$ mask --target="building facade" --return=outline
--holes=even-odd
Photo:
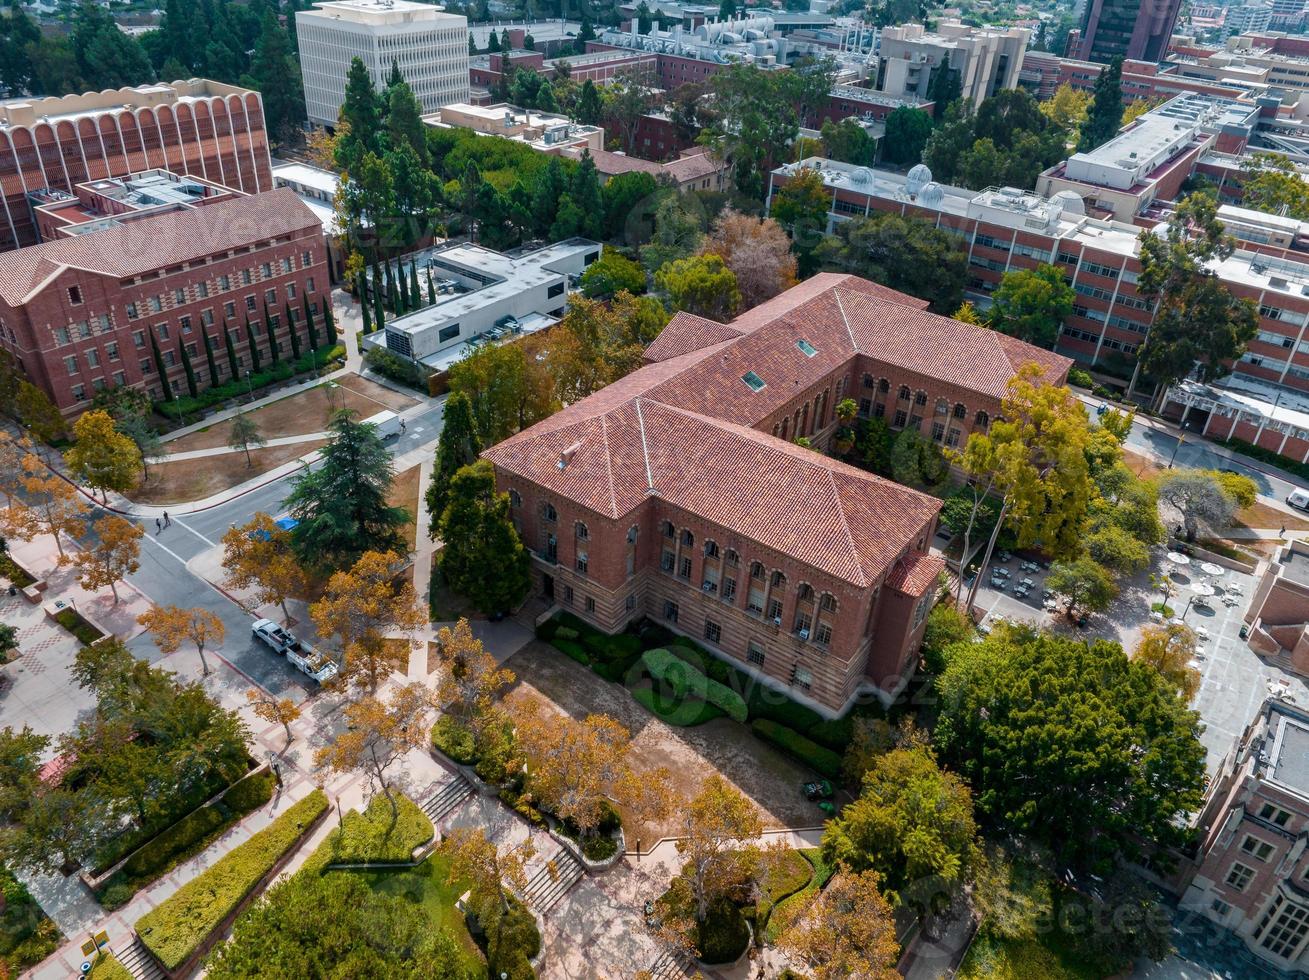
[[[1025,28],[979,29],[951,20],[944,20],[930,33],[920,23],[882,29],[879,54],[877,89],[896,98],[927,99],[933,72],[951,69],[958,74],[963,98],[971,99],[975,105],[999,91],[1016,88],[1031,32]]]
[[[1244,620],[1249,627],[1248,643],[1256,652],[1288,670],[1303,676],[1309,675],[1309,543],[1292,541],[1283,547],[1265,569],[1252,595]]]
[[[331,293],[321,221],[287,188],[251,196],[228,194],[209,203],[119,218],[79,233],[75,227],[57,239],[0,255],[0,343],[66,416],[86,410],[96,390],[116,386],[138,387],[156,401],[188,393],[185,363],[188,359],[201,388],[231,380],[254,368],[253,345],[266,367],[277,357],[291,358],[296,345],[308,350],[307,308],[314,311],[320,342],[324,342],[322,304]]]
[[[158,168],[198,177],[250,194],[272,189],[271,164],[261,96],[257,92],[202,79],[50,98],[12,99],[0,103],[0,252],[33,244],[39,239],[27,195],[46,190],[70,192],[80,183]]]
[[[1153,62],[1163,61],[1180,12],[1181,0],[1088,0],[1079,40],[1079,59],[1107,64],[1116,57]]]
[[[1034,362],[1050,382],[1061,383],[1071,362],[999,334],[927,313],[922,302],[849,275],[819,274],[726,324],[678,313],[646,353],[647,366],[484,452],[510,500],[513,520],[533,556],[535,591],[610,633],[644,616],[663,621],[756,677],[833,717],[863,691],[895,692],[914,670],[924,622],[945,564],[927,551],[936,527],[939,501],[793,443],[801,435],[823,450],[836,430],[835,406],[848,396],[866,416],[884,416],[894,428],[915,427],[939,444],[953,447],[998,414],[1007,383],[1023,365]]]
[[[1199,834],[1198,859],[1186,872],[1181,908],[1197,913],[1225,931],[1250,969],[1242,975],[1303,976],[1309,973],[1306,940],[1309,936],[1309,848],[1309,712],[1289,701],[1275,698],[1267,700],[1226,758],[1211,783],[1196,826]]]
[[[376,87],[383,88],[395,63],[426,113],[448,104],[469,101],[468,23],[466,17],[445,13],[440,7],[403,0],[328,0],[314,4],[314,9],[295,13],[307,114],[312,123],[333,128],[338,120],[351,59],[358,57],[364,62]]]

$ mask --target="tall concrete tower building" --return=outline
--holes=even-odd
[[[1082,60],[1107,63],[1117,56],[1132,60],[1158,62],[1163,60],[1180,11],[1181,0],[1088,0],[1077,56]]]
[[[314,4],[315,9],[295,13],[307,114],[312,123],[335,127],[343,100],[347,75],[352,57],[361,58],[378,88],[384,85],[394,62],[427,113],[449,104],[469,101],[468,27],[466,17],[446,13],[441,7],[401,0],[328,0]]]

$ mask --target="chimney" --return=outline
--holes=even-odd
[[[572,461],[576,453],[581,447],[582,443],[578,441],[564,449],[560,454],[557,466],[560,470],[564,470]]]

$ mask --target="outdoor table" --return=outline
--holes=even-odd
[[[1219,577],[1223,575],[1225,571],[1223,567],[1211,562],[1204,562],[1199,566],[1202,572],[1210,576]]]

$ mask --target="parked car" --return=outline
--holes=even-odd
[[[339,671],[339,665],[330,657],[298,639],[289,631],[268,619],[258,619],[252,625],[252,635],[286,658],[294,667],[321,684],[335,677]]]

